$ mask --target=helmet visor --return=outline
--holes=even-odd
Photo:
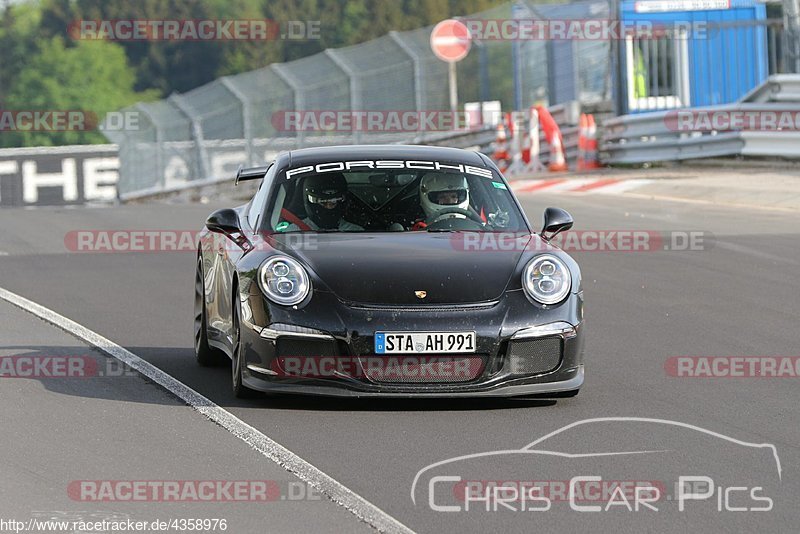
[[[323,195],[307,194],[307,198],[309,203],[313,204],[318,205],[326,209],[332,209],[336,208],[340,206],[344,203],[345,199],[344,195],[333,196],[329,196]]]
[[[456,206],[464,202],[467,197],[467,190],[462,188],[463,189],[457,189],[437,191],[430,191],[427,196],[429,201],[434,204],[442,206]]]

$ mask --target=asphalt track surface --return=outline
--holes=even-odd
[[[65,248],[64,237],[69,230],[126,229],[195,230],[220,203],[204,205],[153,204],[107,208],[0,210],[0,286],[47,307],[116,342],[202,394],[418,532],[506,531],[635,532],[739,531],[796,532],[800,513],[800,395],[798,378],[682,378],[670,376],[664,367],[672,356],[800,356],[800,246],[800,214],[599,195],[523,196],[523,206],[536,224],[546,206],[557,205],[573,213],[577,230],[705,231],[706,245],[702,251],[572,252],[582,266],[586,303],[586,384],[578,397],[557,402],[526,400],[333,400],[294,397],[240,401],[231,396],[228,368],[205,369],[195,366],[192,347],[193,253],[74,253]],[[4,473],[0,498],[0,518],[25,518],[44,511],[100,516],[110,514],[148,519],[178,517],[227,518],[234,532],[340,531],[369,530],[358,519],[327,499],[264,503],[133,503],[77,502],[67,496],[66,486],[73,480],[264,479],[297,484],[293,476],[154,385],[135,376],[88,379],[0,380]],[[576,476],[602,475],[605,480],[662,481],[667,493],[654,510],[601,505],[600,512],[580,512],[555,496],[548,510],[519,512],[520,500],[487,511],[479,501],[467,512],[448,484],[429,486],[431,473],[471,480],[566,481]],[[5,303],[0,303],[0,355],[93,353],[83,343],[52,326]],[[702,476],[714,480],[713,496],[689,502],[680,512],[671,485],[677,476]],[[596,417],[605,419],[575,426],[542,443],[557,454],[513,454],[483,456],[424,470],[431,464],[474,453],[517,450],[568,425]],[[728,511],[730,507],[759,508],[764,502],[741,497],[755,487],[774,501],[770,511]],[[462,512],[432,511],[431,501],[456,503]],[[651,451],[629,456],[596,454]]]

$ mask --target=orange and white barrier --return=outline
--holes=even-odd
[[[566,147],[560,127],[547,107],[540,104],[532,107],[526,112],[502,113],[500,122],[497,126],[497,133],[492,157],[502,172],[511,175],[524,173],[533,174],[544,171],[555,172],[563,172],[568,170]],[[578,131],[578,154],[576,170],[582,171],[600,168],[598,149],[597,128],[593,114],[581,114]],[[541,137],[546,140],[550,152],[547,166],[543,164],[541,154]],[[568,133],[574,136],[574,128],[569,128]]]
[[[566,160],[562,134],[558,125],[546,107],[540,105],[536,107],[542,128],[545,134],[546,139],[550,147],[550,159],[548,169],[551,172],[562,172],[568,170]]]

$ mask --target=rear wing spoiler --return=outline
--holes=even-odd
[[[242,165],[240,165],[237,171],[235,181],[235,186],[241,181],[245,181],[259,179],[263,178],[266,174],[270,166],[263,166],[250,168],[246,168]]]

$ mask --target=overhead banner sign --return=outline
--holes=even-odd
[[[69,205],[97,201],[108,201],[116,198],[120,164],[118,154],[118,148],[114,145],[85,145],[81,146],[50,147],[15,149],[0,149],[0,206]]]

